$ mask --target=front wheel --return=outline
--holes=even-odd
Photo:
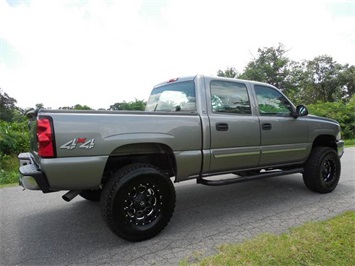
[[[105,185],[101,197],[101,212],[104,220],[108,226],[115,234],[124,239],[131,241],[140,241],[151,238],[163,230],[171,218],[175,207],[176,196],[174,187],[170,179],[166,176],[159,169],[147,164],[134,164],[125,167],[117,171],[109,181]]]
[[[305,165],[305,169],[303,175],[303,179],[305,184],[310,190],[321,193],[328,193],[334,190],[338,183],[340,178],[341,166],[340,159],[337,154],[335,150],[328,147],[315,147],[312,151],[310,156]]]

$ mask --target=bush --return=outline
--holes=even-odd
[[[12,155],[20,153],[29,150],[29,133],[27,125],[27,122],[12,122],[12,123],[4,121],[0,121],[0,155]]]
[[[29,134],[27,124],[27,122],[12,122],[0,121],[0,184],[5,184],[18,182],[18,175],[19,177],[18,169],[19,165],[17,157],[18,154],[29,150]]]
[[[5,184],[14,183],[18,182],[19,173],[18,171],[19,163],[16,155],[0,155],[0,184]]]
[[[344,139],[355,139],[355,97],[353,96],[351,100],[347,103],[339,102],[331,102],[321,103],[321,102],[314,104],[309,105],[308,108],[310,113],[316,115],[326,117],[337,120],[340,124],[342,131],[342,135]]]

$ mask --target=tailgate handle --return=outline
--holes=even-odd
[[[269,123],[263,123],[262,125],[262,129],[265,130],[271,130],[272,129],[272,125]]]
[[[228,131],[229,127],[227,123],[217,123],[216,126],[216,130],[219,131]]]

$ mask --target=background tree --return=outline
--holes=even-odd
[[[17,101],[13,98],[11,97],[0,88],[0,120],[10,122],[12,122],[14,119],[15,112],[18,110],[16,106]]]
[[[314,103],[318,101],[325,102],[333,102],[342,100],[344,94],[343,90],[345,85],[345,80],[341,79],[343,73],[346,67],[334,61],[332,57],[326,55],[322,55],[317,57],[312,60],[303,62],[304,70],[300,84],[299,92],[303,101],[307,104]]]
[[[76,104],[73,109],[76,110],[92,110],[92,108],[88,107],[90,106],[84,105]]]
[[[39,109],[37,110],[45,108],[43,103],[38,103],[35,105],[36,109]]]
[[[217,75],[218,76],[222,77],[235,78],[239,77],[239,74],[234,67],[226,67],[228,68],[224,71],[220,70],[218,70]]]
[[[346,101],[352,99],[352,96],[355,95],[355,66],[351,66],[347,65],[344,67],[344,71],[341,72],[340,77],[342,80],[343,90],[343,99],[344,97]]]
[[[25,117],[21,114],[21,109],[16,106],[17,101],[6,93],[0,89],[0,175],[6,167],[5,166],[10,162],[17,161],[16,155],[21,152],[28,150],[29,146],[29,138],[27,121]]]
[[[146,103],[147,102],[143,100],[139,100],[135,99],[135,101],[126,102],[126,101],[116,103],[110,106],[109,110],[133,110],[144,111],[145,109]]]
[[[75,104],[77,105],[73,106],[69,106],[59,107],[60,110],[93,110],[93,109],[86,105]]]
[[[342,65],[334,61],[332,57],[325,55],[318,56],[311,60],[304,60],[300,62],[292,61],[286,56],[287,51],[282,43],[275,47],[266,47],[258,50],[257,56],[253,60],[248,63],[243,72],[239,74],[234,67],[229,67],[224,71],[218,70],[217,74],[218,76],[260,81],[273,85],[281,90],[296,104],[309,104],[319,102],[329,102],[342,101],[347,102],[355,92],[355,66]]]
[[[275,47],[264,48],[262,49],[258,48],[258,56],[248,63],[242,74],[237,77],[239,78],[246,79],[264,82],[273,85],[282,90],[286,90],[291,87],[290,81],[291,67],[292,63],[290,59],[286,56],[287,51],[282,43]]]

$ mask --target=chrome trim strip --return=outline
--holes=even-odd
[[[287,152],[300,151],[304,151],[308,148],[304,147],[306,148],[301,148],[285,149],[272,150],[266,151],[262,150],[262,154],[269,154],[276,153]]]
[[[225,158],[234,157],[245,156],[254,155],[258,155],[261,153],[259,152],[241,152],[239,153],[222,154],[214,154],[214,158]]]

